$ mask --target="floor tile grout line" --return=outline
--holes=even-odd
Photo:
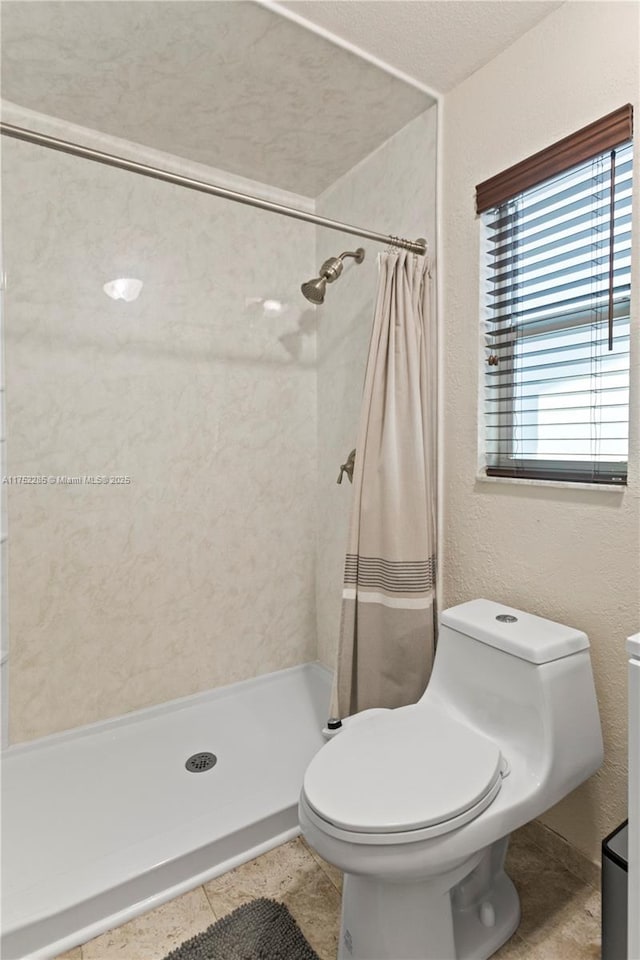
[[[340,896],[342,893],[341,888],[338,886],[330,872],[326,868],[326,863],[307,843],[305,839],[301,836],[302,845],[308,852],[316,863],[321,869],[334,888],[335,888]]]
[[[540,843],[534,839],[530,839],[530,843],[535,846],[542,855],[551,859],[562,867],[576,879],[587,886],[596,891],[600,891],[600,883],[593,883],[582,874],[572,868],[567,862]]]
[[[554,858],[559,863],[576,879],[594,891],[599,892],[600,890],[600,885],[596,884],[585,878],[585,876],[580,874],[565,863],[564,861]]]
[[[205,883],[202,887],[206,900],[209,906],[213,916],[215,923],[221,918],[215,909],[207,891]]]
[[[326,870],[322,863],[316,861],[318,865],[331,884],[339,895],[341,896],[342,892],[341,888],[338,885],[333,878],[330,872]]]
[[[508,943],[514,940],[518,943],[522,944],[523,948],[526,948],[528,952],[536,950],[536,945],[531,941],[527,938],[523,936],[516,930],[508,942]]]
[[[601,865],[591,860],[577,848],[554,830],[540,821],[533,821],[535,829],[527,831],[527,840],[546,856],[561,864],[575,877],[597,890],[601,889],[600,884]],[[587,867],[582,874],[568,865],[568,860],[582,860]],[[597,874],[595,882],[585,878],[587,872]]]

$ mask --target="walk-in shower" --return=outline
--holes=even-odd
[[[347,491],[335,483],[338,467],[355,442],[375,294],[375,250],[392,246],[421,256],[434,235],[436,118],[434,98],[259,3],[92,3],[80,21],[64,0],[48,0],[25,15],[20,3],[3,6],[2,209],[7,445],[3,474],[41,478],[42,483],[5,485],[0,512],[0,568],[10,543],[11,574],[5,594],[11,643],[0,672],[11,688],[0,706],[12,732],[2,758],[2,957],[46,960],[297,834],[297,801],[304,770],[322,744],[331,686],[331,669],[341,593]],[[339,277],[345,278],[325,299],[320,324],[299,285]],[[117,63],[120,50],[130,50],[134,72]],[[184,70],[205,56],[207,71]],[[317,112],[318,98],[340,109]],[[364,269],[351,269],[363,246]],[[153,64],[163,61],[162,83]]]
[[[306,299],[314,305],[323,304],[325,297],[327,284],[332,283],[339,278],[343,270],[343,262],[345,258],[353,258],[357,264],[363,263],[365,252],[362,247],[353,252],[346,251],[338,256],[327,259],[321,266],[318,277],[312,279],[302,284],[300,289]]]

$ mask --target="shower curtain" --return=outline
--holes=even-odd
[[[345,568],[338,656],[331,714],[340,718],[371,707],[395,707],[414,702],[423,694],[430,675],[434,652],[435,627],[436,449],[436,327],[430,311],[430,277],[427,259],[403,251],[379,255],[379,279],[356,450],[351,518]]]

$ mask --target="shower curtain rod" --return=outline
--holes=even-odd
[[[2,122],[0,126],[0,134],[124,170],[183,187],[318,225],[330,229],[408,250],[419,255],[426,255],[427,241],[421,238],[413,241],[372,231],[326,218],[287,206],[235,191],[134,161],[29,130],[25,128]]]

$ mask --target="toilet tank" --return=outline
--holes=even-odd
[[[557,787],[558,799],[596,770],[602,763],[603,750],[599,717],[589,653],[589,640],[584,632],[489,600],[477,599],[443,611],[432,676],[421,702],[435,703],[500,744],[505,756],[526,767],[536,778],[546,781],[550,794]]]

